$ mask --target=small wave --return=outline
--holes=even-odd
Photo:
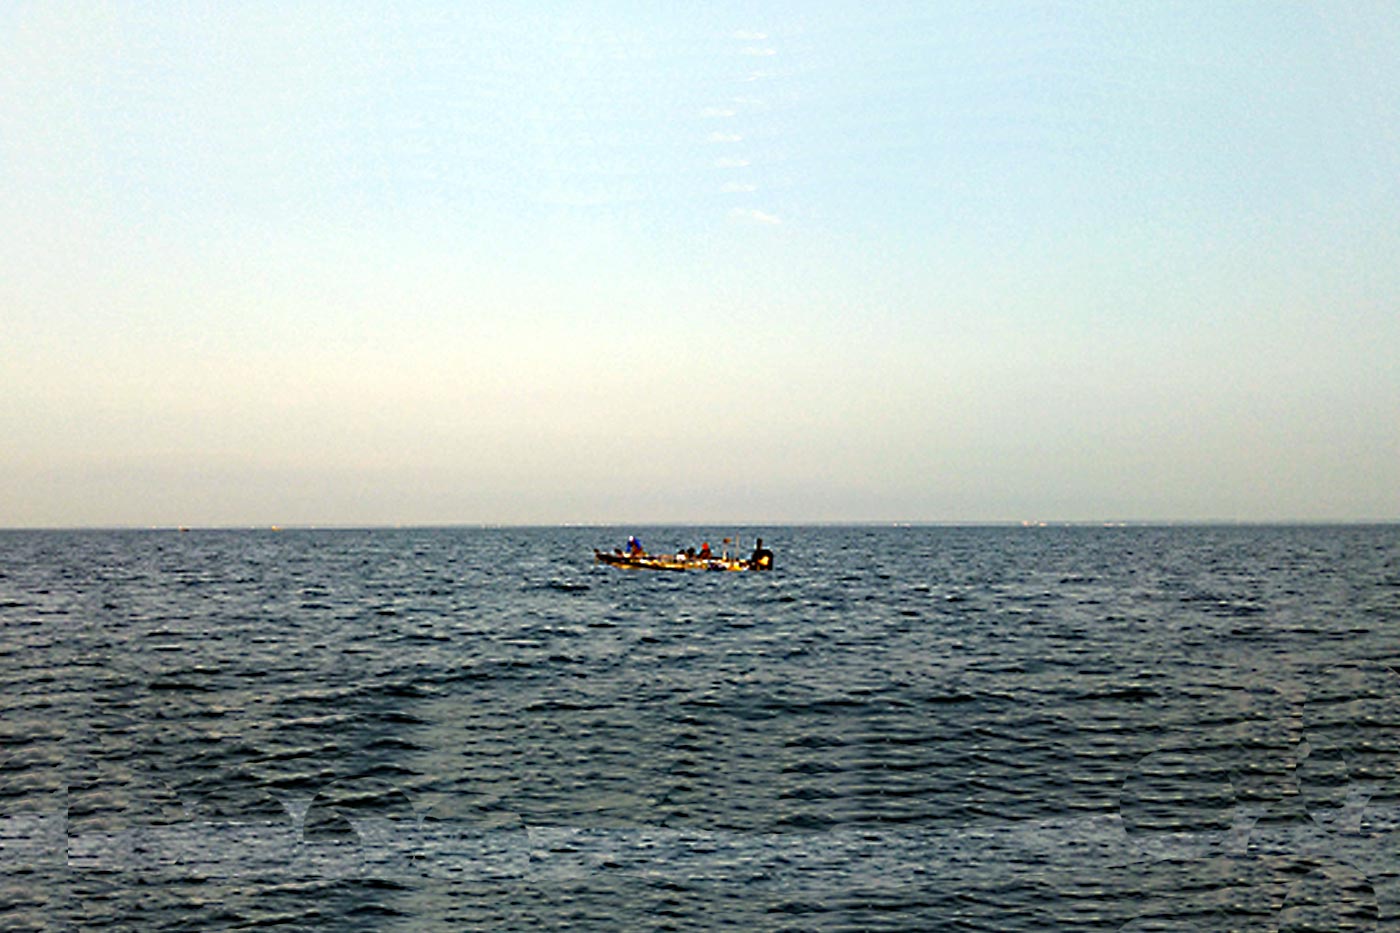
[[[839,825],[839,820],[833,817],[823,817],[818,815],[806,813],[801,813],[779,818],[776,822],[776,826],[781,830],[822,831],[830,830]]]
[[[923,703],[933,705],[957,705],[977,701],[980,697],[967,693],[959,692],[949,694],[931,695],[921,698]]]
[[[349,908],[348,914],[357,917],[398,918],[407,917],[411,915],[392,907],[375,902],[359,905]]]
[[[526,584],[521,588],[526,591],[549,591],[570,594],[578,594],[587,592],[591,590],[591,586],[586,583],[568,581],[556,579],[552,579],[544,583]]]
[[[544,700],[529,704],[525,708],[525,712],[566,711],[586,711],[606,708],[609,704],[603,703],[576,703],[568,701],[552,700]]]
[[[783,743],[785,747],[800,748],[817,748],[840,747],[846,746],[849,742],[844,738],[826,735],[806,735],[790,739]]]
[[[1113,688],[1097,691],[1090,691],[1079,694],[1075,699],[1084,700],[1118,700],[1139,701],[1160,696],[1157,690],[1143,686],[1127,686],[1118,688]]]
[[[216,689],[215,685],[205,682],[198,681],[182,676],[173,676],[169,677],[159,677],[147,683],[147,688],[152,691],[175,691],[208,692]]]
[[[427,747],[419,743],[396,736],[385,736],[370,741],[365,745],[366,749],[373,751],[404,751],[413,752],[428,751]]]
[[[391,682],[361,692],[368,694],[394,697],[420,699],[434,695],[431,691],[414,682],[400,682],[396,683]]]

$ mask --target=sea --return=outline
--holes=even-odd
[[[0,930],[134,930],[1025,931],[1400,930],[1400,526],[931,526],[603,527],[0,531]],[[654,552],[710,543],[746,554],[760,535],[777,558],[771,573],[643,572],[595,564],[592,549],[620,547],[634,533]]]

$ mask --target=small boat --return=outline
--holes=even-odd
[[[606,552],[594,548],[595,562],[628,569],[683,571],[692,570],[728,572],[755,570],[772,570],[771,552],[764,552],[757,563],[750,560],[726,556],[714,557],[691,556],[685,553],[671,554],[651,554],[647,553],[625,554],[620,551]]]

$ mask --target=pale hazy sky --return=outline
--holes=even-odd
[[[0,526],[23,525],[1107,519],[1400,519],[1400,8],[1391,0],[1355,2],[466,3],[15,3],[0,5]]]

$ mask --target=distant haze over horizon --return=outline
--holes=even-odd
[[[1400,521],[1400,6],[1360,0],[1287,4],[731,3],[685,10],[624,3],[475,5],[13,3],[0,17],[0,527],[538,525],[891,523]]]
[[[1212,529],[1373,528],[1400,527],[1400,522],[1389,520],[1249,521],[1089,520],[885,521],[694,522],[686,521],[664,522],[462,523],[373,524],[169,525],[93,525],[17,526],[0,528],[0,532],[18,535],[41,533],[85,533],[238,532],[242,533],[325,532],[385,532],[522,531],[552,529],[617,533],[617,541],[595,541],[593,546],[623,547],[624,535],[635,534],[645,536],[661,531],[695,532],[697,545],[702,540],[729,543],[730,538],[721,536],[737,534],[741,549],[752,546],[756,537],[769,536],[769,543],[782,547],[783,542],[772,537],[788,530],[811,529],[1024,529],[1028,531],[1047,529]],[[664,551],[677,541],[644,542],[650,551]]]

